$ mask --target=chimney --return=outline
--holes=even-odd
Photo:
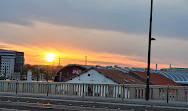
[[[157,63],[156,65],[156,71],[157,69]]]
[[[170,65],[170,70],[171,68],[171,63]]]

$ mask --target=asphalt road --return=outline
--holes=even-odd
[[[47,99],[39,98],[25,98],[7,97],[0,97],[0,111],[183,111],[188,110],[188,109],[184,108],[175,107],[161,106],[146,105],[132,104],[113,103],[98,102],[84,101],[66,100]]]

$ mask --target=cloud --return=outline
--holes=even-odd
[[[34,0],[30,1],[22,0],[18,0],[14,1],[10,0],[0,0],[0,21],[14,23],[24,25],[32,25],[32,21],[41,21],[51,23],[57,25],[67,26],[74,27],[87,28],[99,30],[110,30],[132,34],[140,34],[144,35],[148,33],[149,21],[150,1],[148,0],[96,0],[92,1],[84,0],[51,0]],[[184,0],[156,0],[154,2],[153,25],[153,34],[157,36],[171,37],[181,39],[188,39],[188,33],[186,29],[188,28],[188,14],[184,12],[187,10],[188,3]]]
[[[125,33],[108,30],[87,29],[85,28],[65,26],[56,25],[38,21],[31,21],[32,26],[25,26],[16,24],[6,23],[0,23],[0,33],[2,45],[8,49],[23,51],[27,54],[26,59],[27,63],[35,64],[36,63],[42,64],[45,63],[44,59],[45,53],[50,52],[54,52],[65,58],[64,63],[79,63],[83,64],[84,59],[85,55],[89,55],[89,62],[92,64],[100,64],[113,65],[115,64],[123,66],[146,67],[147,55],[148,35],[134,34]],[[188,66],[186,62],[188,53],[184,50],[188,45],[188,41],[184,40],[174,39],[166,39],[169,37],[156,37],[157,41],[152,41],[152,58],[153,68],[155,63],[159,64],[162,66],[168,66],[165,64],[172,64],[176,66]],[[9,44],[2,44],[7,43]]]
[[[1,33],[2,40],[6,41],[5,42],[21,44],[26,43],[36,45],[40,44],[41,45],[52,47],[71,47],[75,47],[86,50],[90,50],[104,52],[116,53],[120,54],[124,54],[132,56],[144,56],[146,55],[142,53],[145,52],[147,48],[147,41],[146,39],[138,38],[138,36],[143,36],[144,38],[144,35],[140,35],[128,34],[119,32],[103,30],[89,29],[85,29],[77,27],[63,26],[59,26],[47,23],[35,21],[32,22],[33,26],[26,26],[11,24],[4,23],[0,23],[0,26],[3,30],[0,31]]]

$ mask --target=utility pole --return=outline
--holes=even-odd
[[[85,55],[85,65],[87,65],[87,56],[89,55]]]
[[[151,0],[151,6],[150,15],[150,19],[149,34],[149,38],[148,53],[148,61],[147,72],[147,76],[146,89],[146,93],[145,94],[146,98],[145,98],[148,102],[150,93],[149,91],[150,89],[149,90],[149,85],[150,71],[150,64],[151,50],[151,41],[156,39],[151,37],[152,35],[152,16],[153,4],[153,0]]]
[[[61,64],[61,59],[64,59],[59,57],[59,67]]]

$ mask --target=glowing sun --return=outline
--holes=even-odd
[[[53,53],[47,53],[45,59],[49,62],[53,62],[55,58],[55,54]]]

